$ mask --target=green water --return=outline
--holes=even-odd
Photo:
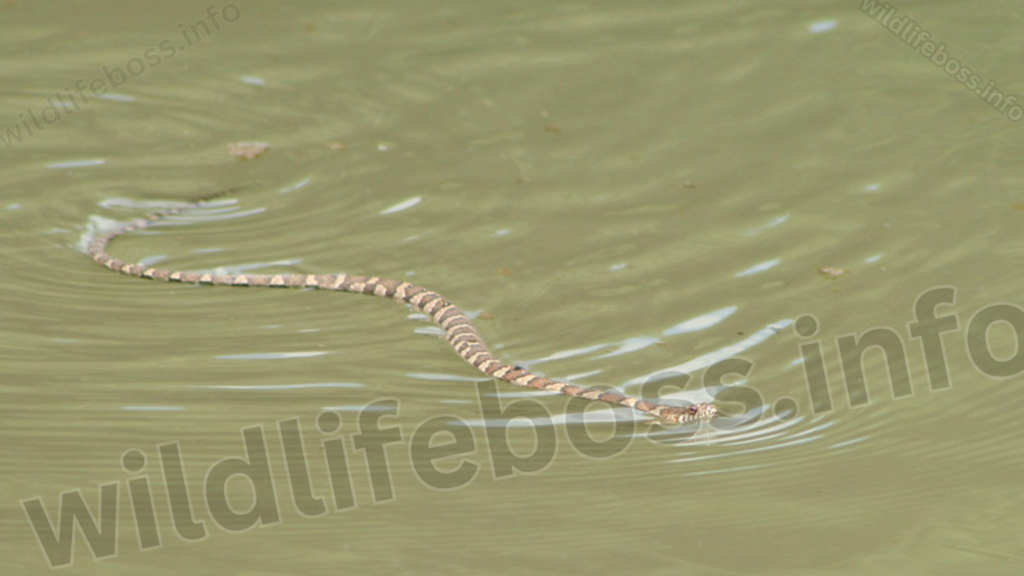
[[[1,5],[3,98],[0,108],[0,279],[0,556],[6,574],[48,574],[51,561],[79,574],[696,574],[700,575],[1019,574],[1024,560],[1020,376],[990,377],[967,336],[975,313],[997,303],[1024,304],[1018,269],[1024,258],[1024,171],[1016,106],[975,92],[1020,93],[1015,5],[900,3],[893,18],[909,18],[958,65],[952,73],[923,55],[911,28],[902,40],[855,2],[655,2],[630,8],[588,3],[234,3],[183,2],[159,4],[14,2]],[[565,399],[492,383],[457,358],[427,321],[393,302],[347,294],[171,285],[118,276],[90,262],[82,247],[101,230],[206,193],[242,187],[213,206],[111,244],[118,258],[189,270],[366,273],[423,283],[470,312],[497,355],[552,377],[640,394],[657,374],[685,370],[693,380],[670,400],[699,400],[704,369],[720,360],[743,357],[754,365],[737,388],[710,387],[728,413],[711,432],[644,434],[652,425],[619,423],[617,444],[589,456],[577,445],[582,433],[609,439],[608,411],[595,406],[587,428]],[[205,497],[217,462],[246,455],[242,432],[262,425],[274,493],[259,529],[231,531]],[[894,399],[881,353],[863,355],[868,396],[849,393],[837,351],[841,339],[887,328],[905,348],[913,393]],[[932,392],[921,340],[910,337],[917,296],[941,286],[956,287],[955,302],[935,310],[958,321],[941,339],[950,386]],[[79,494],[99,522],[102,484],[119,489],[105,540],[74,527],[75,546],[46,544],[48,525],[28,520],[39,505],[57,525],[60,500]],[[474,474],[438,483],[421,465],[423,448],[468,438],[465,452],[436,464],[445,473],[465,463]],[[294,420],[302,433],[316,515],[286,471],[296,440],[283,432]],[[979,338],[996,360],[1017,354],[1011,324],[997,322]],[[800,348],[820,344],[829,386],[807,383]],[[379,421],[402,432],[381,461],[373,443],[392,439],[370,428],[389,397],[399,411]],[[495,395],[542,416],[535,431],[494,410]],[[223,484],[236,514],[254,505],[253,488],[240,476]],[[346,490],[332,484],[328,463],[341,446],[352,479]],[[268,142],[267,154],[248,162],[228,155],[228,143]],[[177,447],[187,481],[170,479],[159,447]],[[153,521],[128,494],[148,479]],[[793,323],[807,313],[817,319],[818,333],[801,338]],[[532,448],[540,437],[531,473],[509,473]],[[341,431],[315,424],[324,411],[341,415]],[[825,391],[833,409],[813,411],[810,394]],[[175,521],[171,510],[190,503],[193,522]],[[848,271],[835,280],[818,273],[822,266]],[[422,432],[449,430],[425,445]]]

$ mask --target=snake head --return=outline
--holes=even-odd
[[[697,403],[689,406],[680,419],[681,422],[708,422],[718,414],[718,410],[716,406],[710,403]]]

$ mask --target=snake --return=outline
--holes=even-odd
[[[108,252],[108,244],[117,237],[148,228],[171,216],[204,207],[217,198],[232,193],[233,189],[213,194],[152,213],[119,226],[104,234],[97,235],[89,241],[87,251],[94,261],[107,269],[137,278],[177,283],[240,287],[300,288],[366,294],[390,299],[407,304],[426,315],[443,330],[446,341],[463,360],[487,376],[530,389],[558,393],[572,397],[624,406],[666,422],[683,424],[708,422],[719,413],[714,403],[693,403],[686,406],[674,406],[627,395],[613,389],[597,389],[548,378],[535,374],[520,366],[504,362],[491,352],[465,312],[439,293],[413,283],[365,275],[284,273],[280,274],[216,273],[193,271],[179,271],[131,263],[115,257]]]

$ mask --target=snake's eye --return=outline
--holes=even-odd
[[[698,408],[697,405],[692,405],[688,408],[691,413],[695,413],[698,412]]]

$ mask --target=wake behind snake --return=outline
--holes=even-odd
[[[599,390],[538,376],[521,367],[508,364],[494,356],[487,347],[467,315],[437,292],[407,282],[380,278],[375,276],[359,276],[344,274],[217,274],[201,272],[183,272],[128,263],[107,253],[107,245],[118,236],[147,228],[167,217],[205,205],[215,198],[234,191],[230,190],[170,209],[153,213],[93,239],[88,246],[88,252],[97,263],[111,270],[139,278],[185,283],[251,287],[307,288],[369,294],[403,302],[422,312],[443,329],[447,341],[461,358],[488,376],[531,389],[544,390],[584,399],[622,405],[673,423],[706,422],[719,412],[712,403],[698,403],[683,407],[672,406],[626,395],[614,390]]]

